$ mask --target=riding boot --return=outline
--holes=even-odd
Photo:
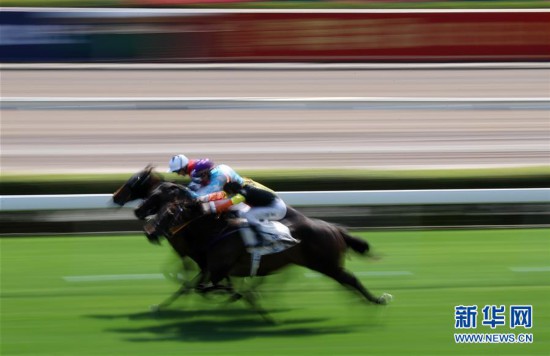
[[[264,240],[263,236],[260,231],[258,226],[256,225],[250,224],[249,226],[252,231],[254,232],[256,241],[254,245],[250,247],[256,248],[263,247],[264,245]]]

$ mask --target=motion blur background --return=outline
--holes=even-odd
[[[550,174],[550,1],[407,1],[79,0],[3,0],[0,15],[1,154],[0,215],[0,355],[176,355],[435,354],[550,354],[550,314],[548,276],[550,269],[550,197],[548,193]],[[170,247],[148,245],[130,208],[37,210],[31,202],[22,212],[6,209],[7,195],[98,194],[110,195],[131,175],[151,163],[169,180],[186,181],[165,173],[170,156],[180,153],[229,165],[277,191],[405,190],[458,189],[541,189],[537,202],[407,204],[318,206],[305,204],[299,208],[307,215],[350,226],[356,236],[367,239],[382,259],[376,262],[350,255],[346,265],[378,296],[385,290],[395,295],[394,305],[369,308],[328,280],[298,267],[267,279],[263,302],[280,323],[270,326],[240,304],[230,306],[192,295],[166,312],[152,315],[146,308],[178,288],[161,273],[179,271],[180,259],[165,263]],[[480,305],[498,305],[533,305],[535,326],[528,330],[499,327],[497,333],[534,333],[533,344],[455,345],[453,313],[457,305]],[[496,332],[486,325],[471,332]]]
[[[220,161],[279,190],[422,189],[455,188],[534,188],[547,186],[550,150],[549,98],[550,18],[547,1],[361,1],[251,2],[227,1],[107,1],[71,3],[45,0],[33,2],[4,1],[4,6],[76,6],[80,8],[24,7],[3,8],[0,13],[2,77],[2,194],[111,193],[132,173],[151,163],[163,172],[170,157],[178,153]],[[541,224],[548,218],[546,205],[508,207],[440,207],[371,207],[350,220],[344,206],[318,214],[359,227],[417,226],[507,224]],[[104,214],[76,213],[74,224],[66,224],[67,214],[53,217],[34,212],[13,214],[4,212],[2,232],[20,233],[32,228],[51,232],[117,227],[104,224]],[[117,211],[128,224],[121,229],[138,228],[130,213]],[[27,224],[27,220],[53,220],[52,224]],[[406,213],[413,213],[412,220],[395,218]]]

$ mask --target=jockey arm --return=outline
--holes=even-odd
[[[219,192],[215,192],[199,197],[199,201],[203,202],[207,202],[220,200],[225,199],[227,198],[227,194],[223,191],[217,191]]]
[[[201,196],[213,193],[214,192],[223,191],[223,185],[229,182],[235,181],[241,184],[245,184],[243,178],[238,175],[234,170],[229,167],[225,165],[219,165],[211,171],[211,175],[207,184],[202,186],[197,192]]]
[[[228,210],[231,206],[236,205],[240,203],[245,202],[246,198],[241,194],[237,194],[230,198],[225,199],[213,200],[207,203],[203,203],[203,211],[213,213],[219,214]]]

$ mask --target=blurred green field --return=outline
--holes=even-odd
[[[180,300],[169,310],[156,315],[149,312],[149,306],[159,302],[178,287],[174,283],[155,277],[170,265],[170,248],[151,246],[141,235],[0,238],[1,266],[1,355],[190,355],[205,354],[228,355],[319,355],[412,354],[515,355],[550,354],[550,229],[511,229],[507,230],[397,231],[360,233],[383,258],[377,261],[351,255],[346,263],[375,295],[388,292],[394,295],[394,302],[386,307],[368,305],[332,281],[300,268],[292,268],[267,279],[261,288],[263,305],[279,323],[269,325],[240,302],[227,306],[215,300],[207,300],[195,295]],[[458,305],[479,305],[478,328],[467,332],[534,333],[533,344],[454,344],[454,307]],[[533,305],[533,329],[510,329],[508,325],[492,329],[481,325],[481,308],[485,305],[514,305]],[[109,281],[94,276],[126,277]]]

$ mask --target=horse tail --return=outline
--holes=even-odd
[[[344,227],[336,226],[340,234],[344,240],[348,248],[350,248],[354,251],[362,255],[364,255],[369,252],[370,248],[369,244],[366,241],[351,235],[348,232]]]

